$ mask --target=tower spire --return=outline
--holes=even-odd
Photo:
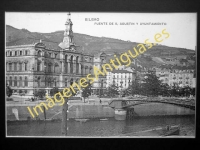
[[[71,20],[71,15],[69,11],[68,15],[67,20],[65,23],[65,28],[66,26],[64,34],[63,42],[60,43],[59,46],[60,47],[63,49],[68,49],[68,50],[72,48],[72,46],[74,50],[75,48],[75,44],[73,38],[73,33],[72,28],[73,24]]]

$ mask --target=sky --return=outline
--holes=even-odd
[[[161,33],[164,28],[170,34],[169,38],[164,40],[159,44],[168,46],[173,47],[177,47],[190,49],[195,50],[197,33],[197,13],[109,13],[85,12],[71,12],[71,19],[73,23],[73,32],[76,33],[86,34],[91,36],[104,37],[108,37],[127,41],[143,43],[147,38],[150,41],[154,42],[154,34]],[[47,12],[43,13],[35,12],[5,12],[5,24],[10,25],[18,29],[24,28],[32,32],[48,33],[63,30],[65,29],[65,23],[68,16],[68,12],[57,13],[53,12]],[[163,23],[163,25],[142,25],[139,23]],[[120,23],[129,23],[125,25],[120,25]],[[110,23],[114,23],[113,25],[109,25]]]

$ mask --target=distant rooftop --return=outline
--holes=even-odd
[[[116,70],[112,71],[112,73],[132,73],[132,72],[125,70]]]

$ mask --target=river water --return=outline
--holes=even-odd
[[[116,137],[129,135],[131,137],[135,137],[134,134],[136,132],[142,131],[158,127],[162,127],[168,125],[176,125],[181,124],[180,136],[186,136],[195,137],[195,115],[189,115],[185,116],[151,117],[147,117],[135,118],[131,120],[127,121],[118,121],[113,118],[110,118],[106,121],[101,121],[98,119],[90,119],[85,122],[81,122],[73,120],[67,120],[68,130],[67,136],[74,137],[86,137],[97,136],[97,137],[101,136],[105,137],[110,136],[116,136]],[[55,122],[49,122],[51,121],[43,122],[31,122],[31,123],[16,121],[7,122],[7,136],[62,136],[61,131],[61,121]],[[149,135],[152,136],[154,135]]]

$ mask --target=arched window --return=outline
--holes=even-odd
[[[79,66],[78,62],[79,56],[77,56],[76,59],[76,72],[78,75],[79,71]]]
[[[68,55],[65,55],[65,62],[69,62],[68,61],[67,58],[68,60]]]
[[[24,84],[26,86],[28,86],[28,81],[27,77],[25,77]]]
[[[48,72],[51,72],[51,64],[49,62],[48,67]]]
[[[15,56],[17,56],[17,51],[15,51]]]
[[[10,51],[10,56],[12,56],[12,51]]]
[[[17,71],[17,62],[15,62],[14,65],[14,71]]]
[[[70,63],[70,73],[73,73],[73,56],[71,56]]]
[[[68,73],[68,62],[66,62],[65,65],[65,73]]]
[[[92,67],[90,66],[89,74],[90,73],[92,73]]]
[[[12,85],[12,77],[10,77],[9,84],[11,87]]]
[[[41,55],[41,51],[38,51],[38,57],[39,57],[43,56]]]
[[[38,83],[38,87],[40,87],[40,83],[41,81],[39,76],[37,81]]]
[[[14,86],[17,86],[17,77],[15,77],[14,80]]]
[[[50,57],[49,56],[47,52],[45,52],[44,56],[46,57]]]
[[[25,54],[26,55],[28,55],[28,51],[26,49]]]
[[[65,87],[67,87],[68,86],[67,81],[69,80],[65,79]]]
[[[68,56],[66,54],[65,57],[65,73],[68,73],[68,59],[67,61]]]
[[[20,61],[19,66],[19,70],[22,71],[22,63]]]
[[[12,71],[12,63],[9,63],[9,71]]]
[[[41,62],[38,62],[37,65],[37,71],[40,71],[41,69]]]
[[[82,64],[81,67],[81,74],[83,74],[84,68]]]
[[[59,66],[56,62],[55,64],[54,68],[54,72],[59,73]]]
[[[19,80],[19,87],[22,87],[22,77],[20,77]]]
[[[45,79],[45,87],[47,87],[48,86],[47,79],[46,77]]]
[[[47,72],[47,63],[45,61],[44,66],[44,71]]]
[[[48,83],[48,87],[51,87],[51,80],[49,78]]]
[[[27,67],[28,63],[25,63],[25,69],[23,70],[27,71]]]

